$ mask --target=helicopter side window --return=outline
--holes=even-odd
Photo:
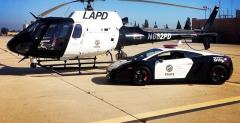
[[[71,28],[71,25],[67,24],[50,24],[48,28],[41,41],[38,47],[38,49],[45,50],[62,50],[64,47],[64,45],[67,40],[69,32]]]
[[[82,29],[81,25],[80,24],[76,24],[74,30],[72,37],[75,38],[80,38],[81,37]]]

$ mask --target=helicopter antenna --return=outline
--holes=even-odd
[[[200,10],[204,10],[204,11],[207,9],[203,8],[194,7],[192,6],[182,5],[171,3],[157,1],[145,0],[120,0],[120,1],[135,2],[147,3],[158,4],[164,5],[177,7],[186,8]]]
[[[31,12],[29,13],[37,20],[40,18],[38,17]]]

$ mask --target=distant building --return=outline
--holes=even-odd
[[[211,28],[210,32],[213,32],[218,33],[218,42],[221,43],[227,43],[240,44],[240,18],[222,18],[220,19],[216,19],[214,23],[212,28]],[[206,23],[206,19],[199,19],[193,18],[192,21],[192,28],[194,29],[198,29],[202,27]]]
[[[7,36],[14,36],[18,34],[18,32],[9,32],[8,31]]]
[[[232,18],[220,18],[216,19],[214,23],[212,28],[211,28],[210,32],[213,32],[218,33],[218,42],[221,43],[227,43],[240,44],[240,10],[236,10],[236,18],[230,17]],[[205,24],[207,20],[205,19],[199,19],[193,18],[192,21],[192,25],[193,29],[197,29],[201,28]]]
[[[236,18],[240,18],[240,10],[236,10]]]

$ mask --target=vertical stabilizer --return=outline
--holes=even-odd
[[[208,32],[212,26],[217,15],[219,10],[219,7],[215,6],[215,7],[209,18],[204,26],[202,31],[204,32]]]

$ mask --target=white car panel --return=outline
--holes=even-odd
[[[160,61],[156,61],[155,66],[155,79],[178,79],[185,78],[190,70],[193,64],[193,61],[189,58],[183,58],[179,59],[166,60]]]

